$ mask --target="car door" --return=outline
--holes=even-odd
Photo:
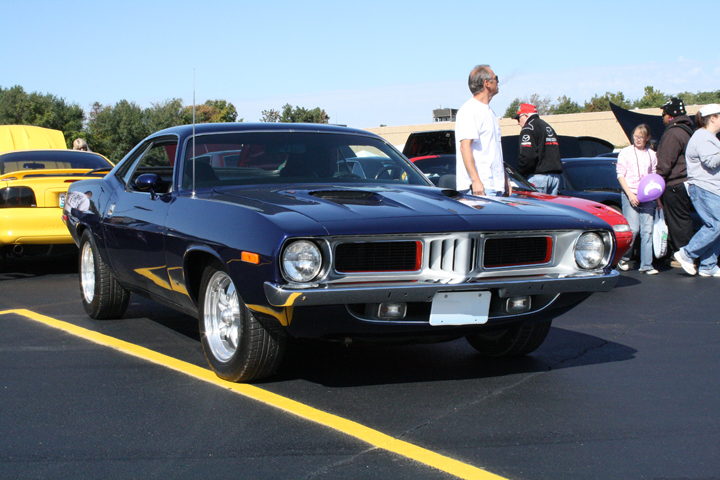
[[[126,168],[118,172],[119,178],[124,187],[116,190],[110,200],[108,208],[103,219],[103,225],[107,248],[112,267],[120,280],[129,283],[154,295],[173,301],[174,296],[169,284],[165,255],[164,237],[165,233],[165,220],[169,206],[173,200],[172,189],[173,164],[177,145],[177,137],[162,137],[153,139],[137,149],[134,158],[128,159]],[[163,186],[156,191],[150,192],[140,191],[135,185],[135,180],[144,173],[155,173],[163,179]]]

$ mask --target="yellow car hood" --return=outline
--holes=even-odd
[[[33,126],[23,125],[0,125],[0,152],[16,150],[37,149],[67,149],[63,132],[56,130]]]

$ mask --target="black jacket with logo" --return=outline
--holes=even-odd
[[[518,172],[526,176],[534,174],[562,173],[562,166],[557,136],[553,128],[535,113],[528,118],[519,135],[520,140]]]

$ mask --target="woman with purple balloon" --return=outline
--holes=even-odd
[[[716,137],[720,130],[720,104],[710,104],[701,108],[696,115],[696,129],[687,145],[686,156],[688,179],[688,192],[693,205],[703,222],[702,227],[695,234],[689,243],[673,255],[687,273],[694,275],[699,272],[700,276],[711,277],[720,277],[720,269],[717,264],[720,247],[720,140]],[[695,268],[694,260],[699,259],[699,268]]]
[[[661,195],[664,189],[664,181],[660,178],[662,183],[658,183],[655,175],[657,163],[656,153],[649,148],[650,132],[649,125],[641,124],[636,127],[633,132],[633,144],[621,150],[618,156],[617,169],[617,176],[623,191],[622,198],[622,212],[628,222],[633,234],[633,244],[639,233],[640,237],[640,259],[639,272],[650,275],[654,275],[659,272],[652,265],[653,255],[652,238],[653,220],[655,209],[655,200]],[[628,270],[632,249],[618,262],[618,268],[622,270]]]

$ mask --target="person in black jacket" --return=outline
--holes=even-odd
[[[552,127],[540,118],[535,107],[531,104],[522,103],[514,117],[522,127],[519,137],[519,157],[518,171],[527,177],[528,181],[534,185],[540,192],[557,195],[560,187],[562,168],[559,146],[556,133]]]
[[[693,131],[693,122],[687,115],[683,101],[677,98],[673,98],[662,106],[662,115],[666,128],[661,138],[657,152],[657,173],[665,179],[666,186],[661,198],[662,206],[668,230],[668,253],[672,254],[688,244],[693,235],[693,224],[690,216],[692,204],[685,186],[687,179],[687,172],[685,156],[685,151]],[[672,260],[671,265],[675,267],[681,266]]]

